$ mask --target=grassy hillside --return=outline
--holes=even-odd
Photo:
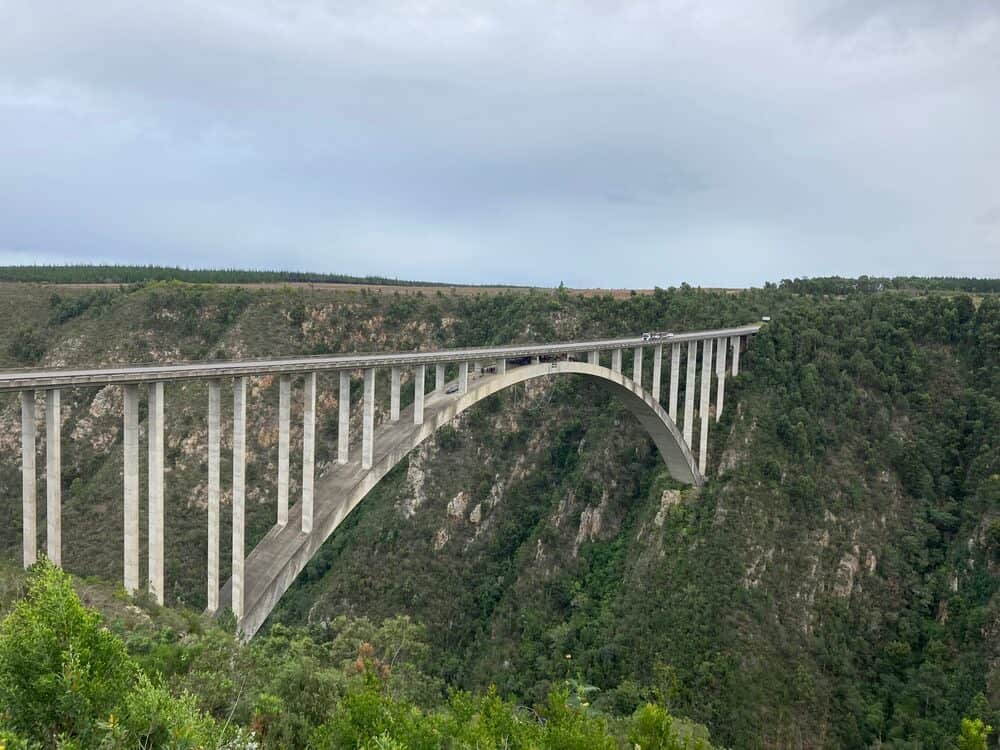
[[[318,639],[340,614],[381,619],[404,613],[427,626],[430,674],[455,685],[480,689],[495,681],[502,693],[538,701],[567,677],[600,688],[595,704],[612,713],[628,714],[652,696],[710,726],[714,738],[734,747],[944,746],[965,714],[996,721],[1000,701],[1000,433],[1000,304],[950,292],[948,296],[851,293],[831,296],[775,287],[733,295],[684,288],[622,299],[564,294],[400,295],[301,289],[244,289],[157,284],[108,290],[51,291],[29,285],[5,288],[0,313],[18,324],[0,329],[0,366],[61,365],[489,344],[740,324],[769,314],[774,321],[746,353],[744,374],[727,388],[726,413],[711,435],[713,478],[699,493],[673,484],[627,413],[600,391],[572,379],[511,389],[470,411],[386,479],[325,546],[283,601],[275,621],[308,625]],[[121,578],[121,395],[114,388],[64,393],[64,563],[75,572]],[[167,387],[167,588],[172,603],[204,604],[205,388],[190,384]],[[248,541],[252,545],[274,521],[277,386],[269,377],[251,382]],[[14,397],[0,408],[0,544],[12,560],[19,556],[19,422]],[[319,471],[336,451],[336,387],[320,376]],[[378,385],[380,416],[387,412],[387,372]]]

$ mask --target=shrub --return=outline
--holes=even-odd
[[[95,734],[98,718],[108,718],[120,704],[136,679],[137,668],[127,654],[123,642],[102,626],[100,615],[83,607],[71,586],[69,576],[44,559],[36,564],[30,577],[26,596],[18,601],[0,626],[0,710],[7,718],[10,728],[38,742],[51,745],[59,735],[86,738]]]

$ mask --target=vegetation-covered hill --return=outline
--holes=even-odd
[[[310,283],[329,284],[371,284],[405,286],[415,285],[434,286],[426,282],[407,281],[374,276],[358,277],[340,274],[293,271],[231,269],[195,269],[155,266],[89,265],[21,265],[17,266],[0,266],[0,281],[65,284],[128,284],[167,281],[208,284]]]
[[[487,296],[370,294],[296,289],[245,290],[156,284],[116,290],[58,291],[23,285],[0,300],[0,313],[19,324],[0,330],[0,366],[53,365],[467,345],[633,333],[651,328],[684,329],[744,323],[769,314],[774,321],[753,341],[711,440],[711,481],[699,493],[674,485],[630,416],[600,391],[571,379],[510,390],[469,412],[386,479],[324,547],[272,618],[285,625],[305,625],[320,642],[341,615],[381,620],[405,613],[426,628],[429,675],[451,685],[480,690],[495,682],[501,695],[539,703],[568,679],[599,688],[592,701],[602,711],[626,717],[652,698],[707,725],[716,740],[731,747],[945,747],[956,737],[963,716],[1000,725],[1000,305],[994,297],[836,289],[828,295],[788,286],[726,295],[684,288],[622,299],[515,293]],[[64,393],[64,565],[72,571],[121,579],[121,393],[108,389]],[[167,599],[199,606],[204,602],[204,389],[196,385],[168,386]],[[261,377],[251,384],[249,543],[254,543],[274,521],[277,384]],[[19,555],[19,417],[13,397],[0,410],[2,545],[13,560]],[[320,471],[336,450],[336,387],[321,376]],[[378,386],[384,413],[388,373]]]
[[[277,627],[245,646],[228,632],[194,614],[137,606],[93,583],[77,584],[85,600],[98,600],[101,611],[84,606],[66,574],[42,560],[33,569],[22,592],[0,624],[0,749],[33,750],[40,748],[130,750],[141,748],[255,750],[308,747],[314,750],[418,750],[506,748],[510,750],[610,750],[644,748],[663,750],[712,750],[705,728],[674,718],[659,705],[647,702],[630,717],[609,717],[590,706],[588,687],[568,682],[532,709],[502,698],[493,689],[480,694],[452,691],[445,697],[439,681],[425,671],[429,653],[420,627],[401,616],[376,625],[366,620],[337,619],[321,641],[300,630]]]

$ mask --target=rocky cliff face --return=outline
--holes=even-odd
[[[997,383],[987,373],[998,369],[996,343],[977,348],[1000,318],[993,306],[977,311],[957,300],[882,298],[814,301],[772,292],[717,296],[686,289],[622,300],[515,294],[488,297],[389,295],[277,289],[250,291],[162,285],[122,292],[58,324],[39,289],[17,287],[3,302],[47,344],[40,363],[62,365],[466,345],[742,323],[769,312],[776,320],[747,353],[744,374],[727,390],[726,413],[711,435],[712,480],[700,492],[674,484],[631,416],[600,390],[570,379],[519,386],[489,399],[437,434],[378,486],[321,551],[283,601],[274,619],[317,628],[342,612],[382,617],[404,612],[427,625],[441,675],[461,686],[497,683],[501,690],[534,699],[546,690],[549,679],[574,678],[599,686],[604,705],[626,712],[651,691],[712,727],[713,735],[734,746],[865,746],[925,731],[923,722],[947,726],[980,691],[995,708],[1000,697],[1000,608],[997,597],[1000,497]],[[64,392],[64,563],[73,572],[121,578],[121,394],[111,388]],[[167,385],[167,600],[201,607],[204,602],[205,512],[205,388],[199,384]],[[274,521],[277,387],[272,378],[254,378],[250,384],[248,544],[256,542]],[[20,555],[19,415],[14,397],[0,406],[0,542],[11,559]],[[336,452],[337,383],[319,377],[318,472]],[[301,409],[293,397],[292,477],[298,472]],[[0,333],[0,366],[12,365],[16,327]],[[388,372],[377,383],[380,419],[387,411]],[[224,525],[222,561],[229,559]]]

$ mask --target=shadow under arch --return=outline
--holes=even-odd
[[[704,481],[691,452],[674,422],[650,394],[629,378],[608,368],[577,361],[559,361],[511,368],[504,373],[471,378],[465,394],[430,393],[425,396],[424,424],[413,425],[412,406],[402,411],[399,421],[382,423],[375,431],[373,466],[364,470],[359,459],[360,446],[351,445],[354,459],[345,464],[335,464],[315,482],[313,528],[311,533],[301,532],[301,503],[289,507],[287,526],[274,526],[245,559],[244,615],[239,628],[245,638],[253,637],[281,597],[331,534],[381,479],[421,443],[464,411],[486,398],[513,385],[537,378],[559,375],[580,375],[593,381],[620,399],[652,438],[671,475],[680,482],[700,486]],[[220,590],[220,610],[231,605],[231,578]]]

